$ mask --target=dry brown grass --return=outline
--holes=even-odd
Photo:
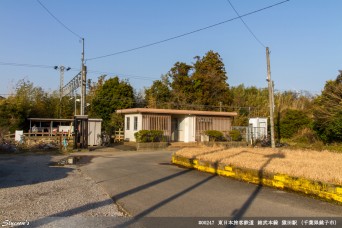
[[[236,148],[226,149],[218,148],[202,147],[200,148],[187,148],[177,151],[176,154],[189,158],[193,158],[214,163],[217,162],[227,165],[258,170],[263,170],[263,172],[284,174],[295,177],[303,177],[308,179],[341,185],[342,183],[342,153],[334,153],[327,151],[323,151],[319,152],[310,150],[296,150],[261,148]]]

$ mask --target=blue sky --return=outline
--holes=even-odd
[[[160,0],[100,0],[40,0],[60,20],[76,33],[85,38],[85,55],[86,59],[122,51],[182,34],[232,18],[237,16],[226,0]],[[271,70],[276,90],[305,90],[319,94],[327,80],[335,79],[342,66],[341,56],[342,50],[342,18],[341,14],[342,0],[293,0],[243,18],[261,42],[271,49]],[[194,56],[202,56],[211,49],[221,55],[228,74],[228,82],[232,87],[243,83],[248,86],[266,87],[266,63],[265,48],[256,41],[238,19],[219,26],[167,42],[135,51],[100,59],[86,61],[89,70],[88,78],[96,81],[101,74],[94,71],[107,72],[109,77],[117,75],[121,78],[126,78],[137,91],[149,86],[163,74],[167,73],[177,61],[192,63]],[[19,63],[54,66],[59,65],[70,66],[74,70],[65,73],[65,83],[77,74],[81,65],[81,44],[78,37],[68,31],[52,18],[39,4],[36,0],[0,0],[0,25],[1,29],[0,44],[0,94],[8,94],[19,79],[27,79],[48,91],[57,90],[59,86],[59,72],[51,68],[44,68],[9,66],[1,63]],[[276,3],[282,0],[230,0],[241,15]]]

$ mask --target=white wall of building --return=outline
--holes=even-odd
[[[183,115],[185,116],[177,116],[178,122],[178,136],[177,141],[184,142],[195,142],[195,120],[196,122],[195,116],[187,116]]]
[[[124,124],[125,122],[124,129],[124,134],[125,140],[131,141],[135,142],[136,140],[134,136],[135,133],[142,129],[142,114],[126,114],[125,117]],[[137,119],[137,128],[135,128],[135,116]],[[129,118],[129,126],[128,123],[128,119],[126,118]]]
[[[195,142],[195,128],[196,120],[194,116],[188,116],[186,117],[185,117],[183,121],[184,121],[184,142]]]

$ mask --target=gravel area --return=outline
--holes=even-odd
[[[107,193],[89,177],[84,174],[75,165],[57,167],[49,165],[51,161],[56,161],[63,158],[59,156],[42,155],[38,156],[6,156],[2,155],[0,159],[0,224],[4,225],[4,221],[27,221],[33,224],[44,224],[44,220],[51,224],[51,218],[62,217],[74,218],[73,221],[77,221],[77,218],[111,218],[123,216]]]

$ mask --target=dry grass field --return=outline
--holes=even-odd
[[[325,151],[297,150],[262,148],[238,148],[224,149],[216,147],[199,147],[195,148],[185,148],[176,152],[176,155],[180,155],[189,158],[195,158],[199,160],[215,163],[216,162],[227,165],[231,165],[237,167],[254,169],[269,173],[284,174],[295,177],[302,177],[313,180],[328,183],[342,185],[342,154]]]

